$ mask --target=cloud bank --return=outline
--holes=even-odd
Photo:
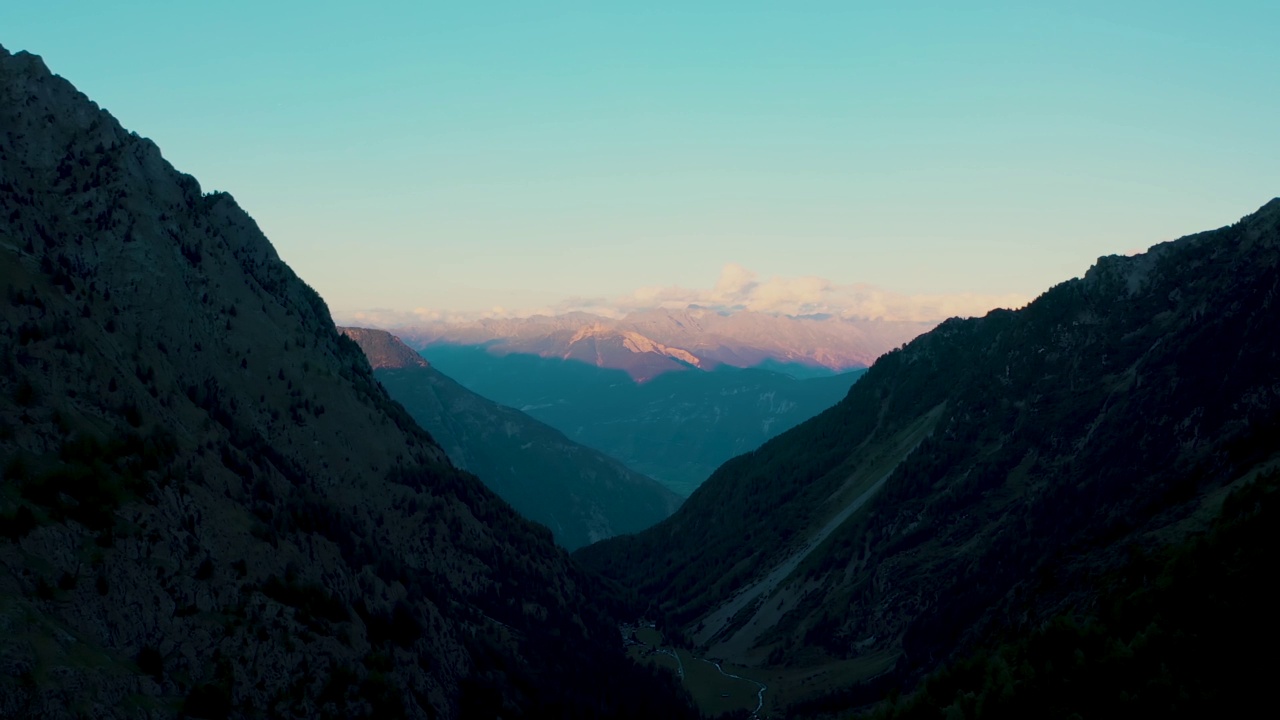
[[[979,316],[996,307],[1015,308],[1025,305],[1031,298],[1016,294],[994,295],[971,293],[911,295],[893,292],[865,284],[839,285],[815,276],[761,278],[758,274],[736,263],[727,263],[712,287],[703,289],[692,289],[675,286],[644,287],[619,297],[571,297],[552,307],[518,309],[497,307],[482,311],[456,312],[419,308],[410,311],[368,310],[342,315],[343,321],[382,327],[410,327],[435,323],[471,320],[488,317],[526,317],[539,314],[554,315],[578,311],[609,317],[620,317],[632,312],[656,309],[683,309],[693,305],[728,312],[746,310],[764,313],[794,315],[826,315],[895,321],[937,322],[953,316]]]
[[[991,295],[972,293],[913,295],[896,293],[867,284],[839,285],[815,276],[761,278],[754,272],[736,263],[725,264],[716,283],[710,289],[690,289],[678,287],[647,287],[618,298],[570,298],[557,309],[561,312],[579,310],[609,316],[656,308],[680,309],[693,305],[722,310],[747,310],[765,313],[796,315],[828,314],[848,318],[935,322],[951,317],[981,315],[996,307],[1016,308],[1026,304],[1030,299],[1021,295]]]

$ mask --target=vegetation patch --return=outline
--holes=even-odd
[[[20,474],[21,498],[43,509],[51,520],[72,519],[93,530],[105,530],[114,523],[114,511],[126,500],[147,495],[152,486],[148,475],[159,472],[176,455],[176,443],[171,435],[162,430],[154,430],[146,435],[132,431],[119,434],[105,441],[81,432],[63,442],[55,459],[45,458],[40,471],[24,471]],[[15,521],[22,507],[14,511]]]
[[[350,618],[350,612],[346,604],[319,585],[299,582],[294,578],[287,575],[283,581],[272,574],[260,588],[264,595],[285,605],[295,608],[297,620],[309,626],[316,626],[319,619],[334,623],[347,622]]]
[[[1239,717],[1251,714],[1270,685],[1269,664],[1240,651],[1242,641],[1259,648],[1272,648],[1280,638],[1280,623],[1272,606],[1270,587],[1275,524],[1280,518],[1280,473],[1272,472],[1229,495],[1212,530],[1151,554],[1136,553],[1098,603],[1096,613],[1058,615],[1034,631],[952,662],[928,677],[915,694],[889,702],[871,715],[877,720],[907,718],[1130,717]]]

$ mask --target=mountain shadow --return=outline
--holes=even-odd
[[[420,351],[431,364],[475,393],[520,410],[566,434],[572,440],[601,451],[684,496],[690,493],[724,461],[753,448],[840,401],[865,370],[801,380],[778,372],[723,366],[713,371],[693,370],[663,374],[640,384],[623,371],[601,368],[585,362],[514,353],[494,355],[484,346],[459,346],[436,344]]]
[[[457,466],[474,474],[524,516],[549,527],[560,544],[571,550],[615,535],[638,532],[666,518],[679,506],[681,498],[663,486],[599,452],[568,440],[562,433],[518,411],[490,401],[471,392],[427,364],[419,355],[386,331],[343,327],[341,331],[356,341],[370,359],[376,378],[422,427],[430,433]]]

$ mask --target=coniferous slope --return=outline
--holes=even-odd
[[[386,331],[344,327],[340,331],[355,340],[370,359],[376,378],[422,427],[428,430],[458,467],[476,474],[482,481],[526,517],[548,526],[560,544],[571,550],[619,534],[638,532],[666,518],[679,506],[680,498],[653,480],[630,470],[607,455],[568,440],[562,433],[518,411],[492,402],[468,390],[428,365],[420,356]]]
[[[172,170],[153,143],[126,131],[33,55],[0,53],[0,469],[0,717],[142,716],[453,717],[464,715],[540,716],[682,712],[666,688],[624,661],[613,624],[585,601],[586,581],[545,529],[523,520],[471,476],[454,469],[436,444],[380,389],[357,345],[336,332],[323,301],[282,263],[250,217],[225,193],[203,194],[195,179]]]
[[[715,654],[761,665],[820,665],[858,658],[866,675],[897,667],[901,678],[914,677],[958,651],[1035,627],[1043,618],[1090,607],[1128,557],[1206,529],[1227,491],[1275,463],[1280,435],[1280,335],[1275,330],[1280,298],[1280,199],[1234,225],[1155,246],[1142,256],[1102,258],[1084,277],[1057,285],[1024,309],[947,323],[878,361],[841,404],[751,453],[726,463],[668,520],[637,536],[606,541],[578,552],[577,558],[660,603],[693,640]]]

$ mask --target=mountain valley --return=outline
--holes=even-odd
[[[1231,225],[1155,245],[1144,253],[1101,257],[1083,276],[1054,285],[1025,307],[931,324],[789,316],[689,306],[611,318],[582,314],[383,330],[336,327],[324,300],[284,263],[252,217],[226,192],[208,192],[33,55],[0,49],[0,708],[0,718],[395,718],[790,717],[945,718],[1249,716],[1267,705],[1270,649],[1280,638],[1271,589],[1280,480],[1280,197]]]

